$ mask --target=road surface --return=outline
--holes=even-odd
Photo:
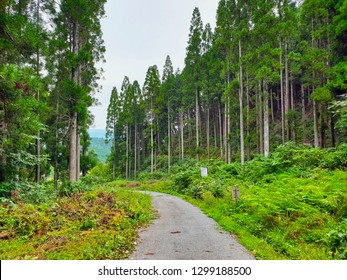
[[[220,230],[216,222],[202,213],[200,209],[177,197],[161,193],[145,192],[152,196],[152,202],[153,206],[157,211],[158,216],[149,227],[141,230],[139,234],[139,238],[136,250],[129,258],[133,260],[251,260],[255,257],[242,246],[227,232]]]

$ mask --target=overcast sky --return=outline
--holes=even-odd
[[[102,65],[105,72],[103,80],[99,82],[103,87],[102,92],[96,96],[101,105],[91,108],[95,120],[93,128],[102,129],[106,128],[106,123],[107,109],[112,89],[115,85],[119,91],[125,75],[128,76],[131,82],[137,79],[142,87],[148,67],[152,65],[157,65],[161,74],[167,55],[170,55],[174,68],[183,68],[187,45],[191,18],[194,8],[198,7],[202,16],[203,24],[210,23],[214,30],[216,19],[216,12],[219,0],[109,0],[105,6],[106,16],[102,21],[103,37],[105,41],[106,51],[106,63]]]

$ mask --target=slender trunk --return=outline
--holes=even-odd
[[[128,127],[128,133],[129,137],[128,144],[128,178],[131,179],[132,171],[131,169],[133,165],[132,164],[131,160],[132,160],[131,156],[132,148],[132,128],[130,124]]]
[[[218,121],[216,117],[216,114],[213,114],[214,117],[213,118],[214,135],[214,148],[217,149],[217,129]],[[215,105],[214,108],[213,110],[215,110]]]
[[[224,112],[224,130],[223,128],[224,136],[224,159],[227,164],[227,153],[228,151],[227,146],[228,148],[227,141],[227,117],[228,107],[228,103],[227,100],[225,105]]]
[[[261,85],[259,85],[259,93],[260,91],[258,98],[258,106],[259,112],[258,110],[259,126],[259,140],[258,138],[259,144],[259,150],[260,154],[264,154],[264,140],[263,142],[264,136],[264,130],[263,113],[263,103],[262,96]]]
[[[230,97],[228,97],[228,103],[229,113],[227,117],[227,151],[228,149],[227,156],[227,163],[231,163],[231,143],[229,137],[231,134],[231,122],[230,105]]]
[[[219,112],[219,134],[220,150],[220,157],[222,160],[223,156],[223,146],[222,142],[223,138],[222,127],[222,118],[221,109],[221,105],[219,102],[218,106],[219,104],[218,108]]]
[[[129,175],[129,161],[128,163],[129,157],[129,147],[128,143],[129,139],[128,131],[129,133],[128,126],[128,125],[125,126],[126,138],[126,160],[125,158],[126,164],[126,179],[128,179]]]
[[[184,157],[184,133],[183,129],[184,131],[183,118],[183,109],[181,109],[180,112],[180,126],[181,142],[181,158],[183,161]]]
[[[290,95],[289,88],[289,78],[288,59],[288,47],[287,40],[285,40],[285,93],[284,98],[285,118],[285,124],[287,132],[287,139],[290,140],[289,129],[288,117],[289,105],[289,93]]]
[[[317,105],[316,101],[313,101],[313,110],[314,126],[314,144],[315,148],[318,148],[319,147],[319,143],[318,128],[317,110]]]
[[[115,129],[116,125],[114,122],[114,128],[113,143],[114,141],[113,145],[114,153],[113,158],[114,156],[113,161],[113,180],[115,180],[116,174],[115,170],[116,172],[116,131],[115,133],[116,127]]]
[[[268,95],[268,91],[266,82],[265,81],[264,90],[265,92],[263,104],[264,112],[264,156],[267,157],[268,157],[270,152],[269,135],[269,114]]]
[[[248,80],[248,76],[247,74],[247,78],[246,95],[247,102],[246,113],[246,132],[247,138],[249,138],[250,132],[250,101]],[[248,139],[247,144],[247,159],[249,162],[250,158],[250,142]]]
[[[206,125],[206,132],[207,148],[207,157],[209,161],[210,158],[210,111],[209,104],[207,104],[207,108]]]
[[[240,86],[239,95],[239,104],[240,110],[239,114],[240,122],[240,151],[241,163],[243,166],[245,159],[245,152],[244,145],[245,147],[244,140],[244,128],[243,109],[243,90],[244,92],[243,83],[243,70],[241,61],[242,55],[242,51],[241,40],[239,40],[239,62],[240,66],[239,81]]]
[[[326,126],[324,117],[325,113],[325,112],[324,108],[321,108],[325,105],[321,104],[320,105],[320,112],[321,112],[319,116],[320,128],[320,146],[323,150],[325,148],[326,144]]]
[[[179,160],[183,159],[181,157],[181,133],[180,135],[181,128],[180,121],[180,117],[179,115],[178,122],[179,126],[178,133],[178,156]]]
[[[142,128],[140,124],[139,128],[138,143],[137,141],[138,145],[138,151],[137,155],[138,153],[137,160],[137,166],[136,170],[141,170],[141,150],[142,139],[141,134],[142,136]]]
[[[77,172],[77,156],[76,148],[77,146],[77,112],[73,112],[70,116],[70,149],[69,168],[69,179],[72,183],[77,181],[77,176],[76,178]]]
[[[76,181],[79,181],[80,179],[80,136],[79,131],[77,126],[76,137]]]
[[[36,173],[36,182],[39,183],[41,178],[41,167],[40,162],[41,152],[41,148],[40,131],[39,131],[37,136],[36,145],[37,158]],[[40,77],[40,48],[38,45],[36,52],[36,73],[38,80]],[[39,26],[40,20],[40,0],[38,0],[37,3],[36,11],[37,13],[37,26]],[[37,93],[37,98],[36,96],[38,103],[40,100],[40,91],[38,88]]]
[[[58,167],[58,157],[56,153],[54,156],[54,189],[57,190],[58,188],[58,176],[59,172]]]
[[[331,133],[331,137],[332,147],[335,147],[336,145],[335,129],[334,117],[331,113],[330,115],[330,121]]]
[[[291,110],[294,110],[295,106],[294,91],[293,81],[292,78],[293,78],[291,75],[290,84],[290,88],[291,104]],[[293,123],[291,126],[292,128],[292,132],[291,132],[293,140],[296,142],[297,142],[296,123]],[[295,122],[295,120],[291,120],[293,121]]]
[[[275,118],[274,109],[275,111],[274,106],[274,100],[273,96],[274,94],[270,89],[269,95],[270,94],[271,111],[271,120],[273,124],[275,122]]]
[[[137,124],[135,120],[135,130],[134,134],[135,132],[134,139],[134,179],[136,179],[137,169],[137,143],[138,139]]]
[[[199,107],[198,94],[198,90],[196,87],[196,159],[199,161],[199,130]]]
[[[281,95],[280,93],[281,105],[281,122],[282,144],[286,143],[285,142],[285,108],[284,110],[285,104],[284,106],[285,102],[283,80],[283,70],[281,67],[280,76],[280,89]],[[280,57],[280,63],[282,67],[283,63],[282,53]],[[280,47],[282,48],[282,44],[279,45],[281,45]]]
[[[303,134],[303,143],[306,143],[306,114],[305,99],[305,95],[304,86],[302,83],[301,88],[301,96],[302,112],[302,118]]]
[[[170,112],[169,101],[168,103],[168,172],[170,175],[171,165],[171,127],[170,116]]]
[[[154,143],[153,126],[153,99],[151,102],[151,125],[150,123],[151,129],[151,173],[155,172],[154,171]]]

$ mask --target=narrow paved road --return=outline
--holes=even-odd
[[[230,234],[219,229],[217,223],[212,219],[203,214],[200,209],[192,205],[177,197],[165,194],[150,192],[145,192],[152,196],[152,202],[153,206],[158,212],[158,218],[147,228],[141,230],[136,251],[131,255],[130,259],[139,260],[243,260],[250,260],[255,258],[250,253],[233,238]]]

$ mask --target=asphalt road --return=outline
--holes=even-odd
[[[141,230],[139,234],[138,244],[135,252],[131,255],[129,259],[138,260],[251,260],[255,257],[242,246],[228,233],[220,230],[216,222],[202,213],[200,209],[177,197],[161,193],[145,192],[152,196],[152,202],[153,206],[158,212],[158,216],[149,227]]]

